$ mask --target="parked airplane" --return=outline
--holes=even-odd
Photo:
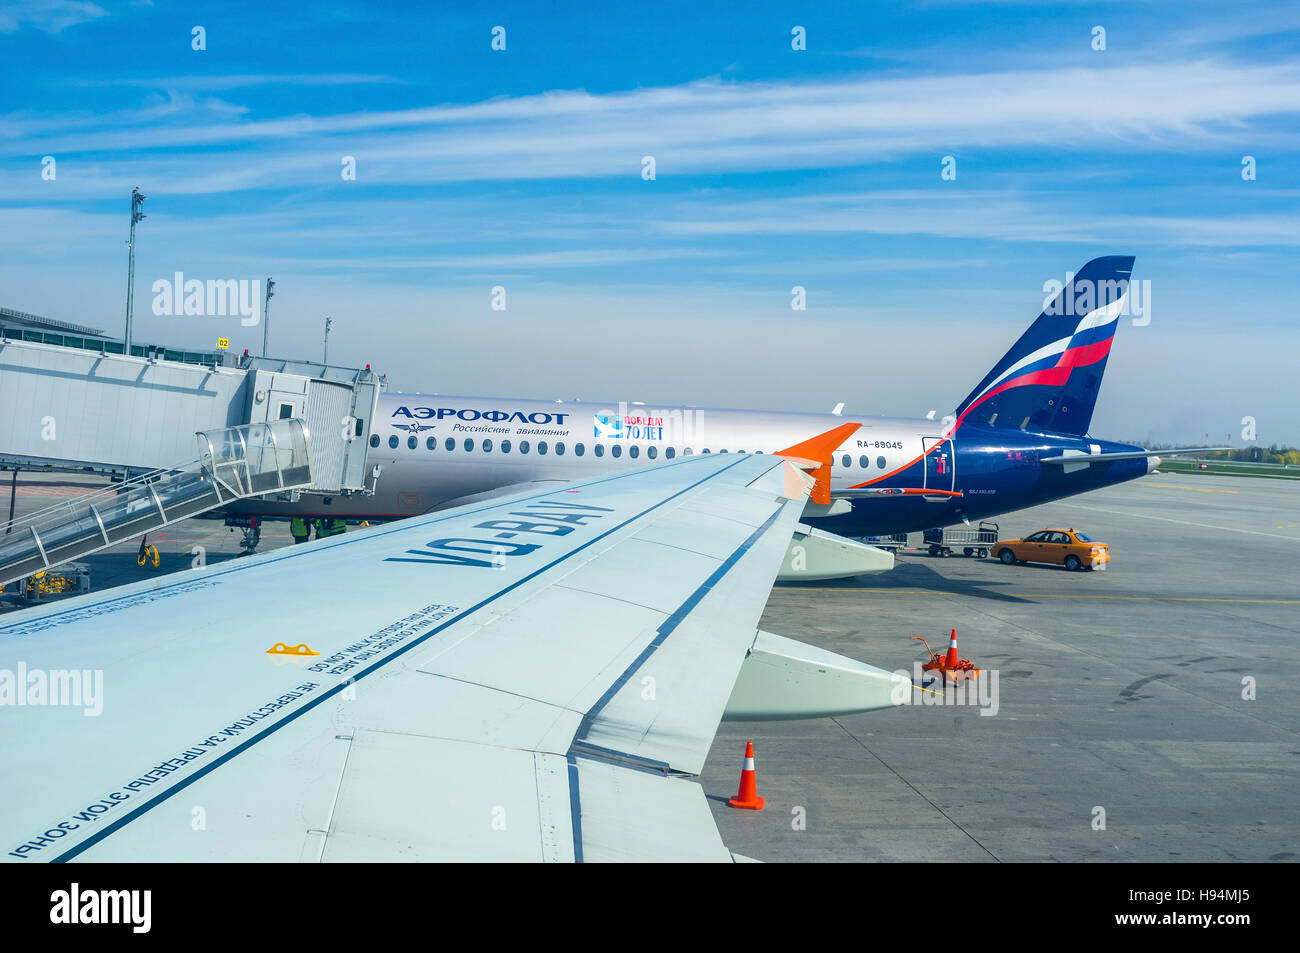
[[[1089,428],[1112,341],[1128,296],[1133,256],[1109,256],[1090,260],[953,412],[942,420],[714,409],[514,400],[395,393],[382,396],[367,455],[367,469],[379,475],[372,496],[306,497],[296,504],[255,499],[232,507],[228,513],[286,517],[306,514],[369,520],[398,519],[555,481],[585,478],[686,455],[784,451],[828,430],[839,434],[826,488],[814,492],[804,522],[841,536],[867,536],[914,531],[993,516],[1140,477],[1159,464],[1155,451],[1089,436]]]

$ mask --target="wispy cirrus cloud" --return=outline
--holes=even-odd
[[[394,77],[378,74],[334,73],[313,74],[261,74],[193,75],[161,77],[104,77],[69,79],[67,85],[84,88],[136,88],[184,91],[221,91],[262,86],[353,86],[402,84],[408,81]]]
[[[58,33],[73,26],[92,21],[108,16],[108,11],[93,3],[82,0],[9,0],[0,7],[0,33],[16,32],[27,25],[48,33]]]
[[[606,94],[569,91],[413,109],[232,120],[179,113],[130,130],[111,123],[43,137],[39,146],[19,127],[0,144],[0,154],[13,157],[44,151],[101,154],[101,181],[118,183],[113,156],[129,154],[131,166],[150,165],[175,193],[320,185],[343,153],[355,156],[366,180],[391,184],[636,176],[643,155],[655,155],[661,176],[846,167],[923,153],[1031,149],[1047,152],[1102,151],[1115,146],[1152,151],[1204,150],[1249,134],[1254,142],[1294,147],[1296,126],[1273,121],[1300,115],[1300,67],[1289,64],[1259,66],[1199,61],[1115,68],[1008,71],[960,75],[779,83],[733,83],[716,80]],[[172,160],[181,148],[188,150],[183,164]]]

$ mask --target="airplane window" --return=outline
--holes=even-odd
[[[537,452],[541,455],[546,454],[548,449],[548,444],[544,441],[539,441],[537,448]]]
[[[372,434],[369,441],[371,447],[374,448],[379,446],[380,442],[380,438],[378,434]]]
[[[557,442],[555,446],[555,452],[557,456],[564,454],[565,450],[565,444],[562,442]]]
[[[583,456],[585,453],[585,446],[583,443],[579,443],[575,445],[574,452],[576,456]]]
[[[710,454],[711,452],[708,448],[704,448],[702,451],[703,454]]]
[[[616,458],[620,457],[622,453],[622,445],[618,444],[614,444],[611,449],[611,455]]]
[[[500,449],[502,453],[509,453],[512,445],[510,440],[502,440],[501,442]]]
[[[451,451],[455,449],[455,442],[454,438],[448,437],[445,441],[444,445],[446,450]]]
[[[389,447],[393,449],[397,448],[398,444],[398,437],[395,435],[389,437]]]
[[[845,454],[842,458],[842,466],[845,468],[850,468],[852,464],[851,455]]]
[[[466,438],[463,443],[464,449],[467,451],[472,451],[474,448],[474,439]]]
[[[436,438],[432,437],[428,437],[426,443],[426,448],[431,451],[436,449]]]
[[[879,456],[877,459],[877,464],[878,468],[882,469],[886,469],[886,458],[883,456]]]
[[[684,455],[688,456],[694,454],[693,448],[684,448]]]
[[[410,436],[407,441],[408,449],[414,450],[417,446],[417,440],[415,436]]]
[[[604,457],[605,448],[604,444],[598,443],[594,445],[594,452],[596,457]]]
[[[629,456],[632,458],[637,458],[640,452],[640,448],[635,445],[629,446]]]
[[[865,455],[859,456],[859,467],[863,469],[869,468],[870,464],[870,459]]]
[[[483,452],[491,452],[492,448],[492,439],[484,439],[482,442],[482,446]]]
[[[654,446],[650,446],[647,451],[647,454],[650,459],[655,459],[658,454],[658,449]]]
[[[530,445],[528,441],[520,441],[519,447],[519,451],[521,454],[525,454],[529,452]]]
[[[675,448],[669,447],[665,449],[665,459],[673,459],[675,456]]]

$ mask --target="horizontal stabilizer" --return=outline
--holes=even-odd
[[[1196,448],[1119,452],[1085,454],[1081,452],[1057,456],[1040,458],[1041,464],[1069,464],[1149,458],[1200,453],[1218,452],[1233,449],[1229,447],[1208,447],[1204,448]]]

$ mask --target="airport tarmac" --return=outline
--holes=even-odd
[[[723,840],[737,853],[768,861],[1295,861],[1300,853],[1300,488],[1282,481],[1157,475],[999,518],[1004,539],[1052,526],[1074,527],[1110,544],[1113,561],[1103,573],[905,552],[892,572],[852,581],[775,589],[762,619],[763,628],[886,668],[907,669],[924,654],[914,634],[943,652],[950,627],[957,627],[960,655],[998,673],[997,715],[982,716],[978,707],[914,706],[862,715],[800,722],[723,723],[702,776]],[[747,738],[755,741],[759,793],[768,800],[762,813],[730,809]],[[1256,700],[1243,700],[1245,678],[1255,679]],[[1104,810],[1105,830],[1093,829],[1098,807]]]
[[[1300,633],[1300,487],[1279,480],[1161,474],[1000,518],[1004,538],[1051,526],[1072,526],[1110,544],[1113,561],[1104,573],[903,552],[893,572],[851,581],[774,589],[762,627],[886,668],[910,670],[923,652],[908,636],[923,635],[942,652],[950,628],[957,627],[960,653],[997,678],[996,715],[982,715],[978,706],[915,705],[865,715],[795,722],[723,723],[701,779],[725,842],[737,853],[767,861],[1187,861],[1296,860],[1300,854],[1300,719],[1296,636]],[[190,566],[200,546],[209,564],[238,557],[240,534],[214,519],[179,523],[151,536],[162,557],[160,568],[136,566],[137,541],[87,558],[95,590]],[[22,474],[18,482],[17,515],[103,485],[90,477]],[[745,740],[755,741],[762,812],[731,810]],[[291,543],[287,523],[266,524],[260,552]],[[1247,677],[1255,682],[1255,701],[1242,698]],[[18,607],[0,594],[0,612]]]

